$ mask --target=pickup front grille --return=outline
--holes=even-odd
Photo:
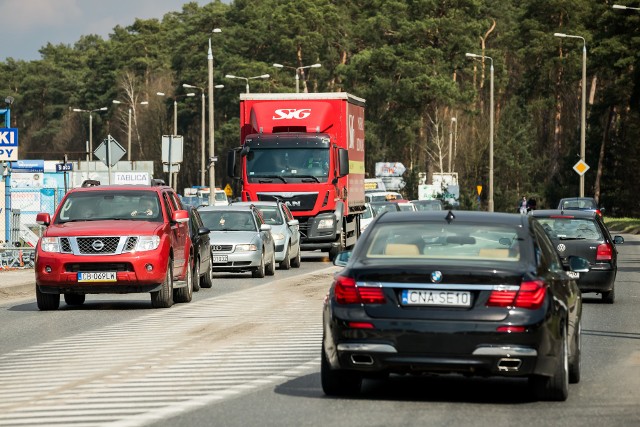
[[[61,252],[80,256],[107,255],[118,255],[124,253],[133,251],[135,248],[139,239],[139,236],[92,236],[88,237],[60,237]]]

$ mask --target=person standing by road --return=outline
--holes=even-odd
[[[519,212],[522,214],[527,214],[527,206],[528,208],[527,197],[525,196],[523,196],[519,204]]]

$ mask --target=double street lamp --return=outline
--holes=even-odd
[[[586,42],[584,37],[562,33],[554,33],[554,36],[562,38],[572,38],[581,39],[583,43],[582,66],[581,111],[581,123],[580,146],[580,158],[582,162],[585,162],[585,146],[586,124],[586,61],[587,57]],[[579,196],[584,198],[584,174],[580,174],[580,183]]]
[[[256,79],[266,79],[270,78],[270,74],[265,74],[257,76],[247,77],[237,76],[229,74],[225,75],[225,78],[234,79],[238,79],[245,80],[246,84],[246,93],[250,93],[249,82],[249,80]]]
[[[470,53],[466,53],[466,58],[479,59],[483,60],[486,59],[490,60],[491,65],[490,66],[490,136],[489,159],[489,187],[488,212],[494,212],[494,190],[493,186],[494,170],[493,154],[494,150],[494,70],[493,59],[489,56]]]
[[[128,111],[128,128],[127,135],[128,141],[127,156],[127,160],[131,162],[131,158],[132,132],[132,108],[133,107],[129,106]],[[124,102],[117,100],[113,100],[112,103],[115,104],[123,104]],[[148,101],[143,101],[139,103],[141,104],[139,105],[148,105]]]
[[[299,87],[300,75],[302,74],[302,70],[305,69],[314,68],[318,68],[322,66],[320,63],[313,64],[313,65],[297,67],[286,66],[281,64],[275,63],[272,65],[277,68],[290,68],[295,70],[296,89],[296,93],[299,93]]]
[[[200,169],[201,173],[201,186],[204,187],[205,185],[205,174],[206,170],[205,161],[205,89],[197,86],[184,83],[182,86],[188,89],[197,89],[201,91],[201,156],[201,165]],[[215,88],[223,88],[225,85],[216,85]]]
[[[95,109],[88,110],[90,109],[85,109],[73,108],[72,111],[76,112],[89,113],[89,149],[87,155],[87,162],[90,161],[93,154],[93,149],[92,126],[93,121],[92,116],[94,112],[106,111],[109,109],[106,107],[103,107]]]

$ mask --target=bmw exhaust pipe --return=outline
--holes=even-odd
[[[370,355],[364,354],[352,354],[351,356],[351,360],[352,364],[357,365],[364,365],[368,366],[373,365],[374,361],[372,357]]]
[[[513,358],[501,358],[497,364],[498,370],[502,372],[514,372],[518,371],[522,363],[521,359]]]

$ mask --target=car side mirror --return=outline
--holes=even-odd
[[[334,259],[333,264],[337,266],[342,266],[342,267],[346,266],[353,252],[349,251],[345,251],[337,254],[337,255]]]
[[[261,224],[260,229],[260,231],[270,231],[272,229],[271,225],[267,224]]]
[[[621,236],[617,235],[615,236],[614,237],[614,244],[618,245],[619,244],[623,244],[624,242],[624,238]]]
[[[202,227],[198,229],[198,234],[201,235],[205,235],[210,233],[210,229],[206,227]]]
[[[293,220],[291,220],[286,223],[290,226],[298,226],[299,224],[299,220],[295,219]]]
[[[36,219],[36,223],[46,226],[50,225],[51,221],[50,214],[45,212],[42,212],[37,214]]]
[[[576,256],[569,256],[569,265],[570,271],[581,273],[585,273],[589,271],[589,261],[584,258]]]

